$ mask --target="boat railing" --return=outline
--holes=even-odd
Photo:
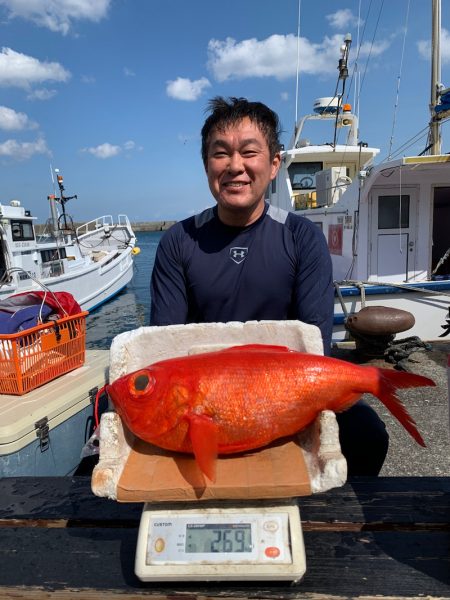
[[[129,228],[131,227],[129,220],[127,216],[123,214],[119,214],[117,222],[115,225],[112,215],[105,215],[83,224],[76,228],[76,232],[77,238],[87,234],[105,227],[115,227],[117,226]]]
[[[118,217],[118,224],[125,227],[130,228],[131,228],[131,224],[129,220],[127,215],[123,214],[119,214]]]

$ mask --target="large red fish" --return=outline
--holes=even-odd
[[[433,381],[422,376],[398,371],[358,365],[336,359],[293,351],[285,347],[264,345],[236,346],[225,350],[164,360],[120,378],[108,386],[108,391],[117,411],[129,429],[138,437],[164,449],[194,454],[201,470],[213,481],[217,454],[229,454],[262,447],[279,438],[294,434],[312,422],[321,411],[327,409],[339,412],[350,407],[366,392],[377,396],[419,444],[426,446],[414,422],[395,393],[396,389],[434,385]]]

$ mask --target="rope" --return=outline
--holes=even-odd
[[[346,319],[348,316],[348,312],[344,302],[342,294],[338,282],[334,281],[333,284],[335,288],[338,299],[339,298],[342,310],[345,317]]]
[[[440,267],[447,259],[450,255],[450,247],[449,247],[437,264],[437,265],[433,271],[432,270],[432,275],[434,275]]]

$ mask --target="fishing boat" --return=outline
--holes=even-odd
[[[321,228],[328,242],[333,264],[333,277],[336,288],[333,342],[342,342],[359,334],[366,335],[373,324],[353,332],[350,323],[357,324],[362,308],[367,314],[375,315],[377,321],[386,316],[386,327],[381,326],[381,333],[391,337],[396,324],[392,325],[392,314],[399,309],[412,315],[406,328],[398,321],[398,332],[408,329],[408,336],[417,336],[423,340],[436,340],[450,334],[450,155],[440,153],[440,126],[443,120],[450,117],[450,90],[437,83],[440,81],[439,64],[440,3],[433,2],[432,102],[431,101],[430,144],[422,155],[389,160],[376,165],[378,149],[358,141],[358,117],[344,100],[345,81],[348,75],[348,58],[352,38],[348,34],[342,46],[338,69],[342,92],[333,97],[319,98],[314,102],[313,112],[299,119],[287,148],[283,150],[281,167],[266,196],[272,206],[292,211],[311,220]],[[331,123],[331,140],[326,143],[312,143],[303,137],[305,124]],[[367,309],[381,307],[368,313]]]
[[[96,392],[106,383],[110,353],[106,350],[85,350],[85,311],[94,309],[119,293],[131,280],[133,273],[133,258],[138,252],[135,236],[127,217],[121,214],[115,223],[111,216],[104,216],[76,227],[66,211],[65,204],[75,196],[65,196],[62,174],[56,173],[60,194],[48,196],[51,218],[38,234],[35,228],[35,217],[15,200],[7,206],[0,204],[0,304],[14,306],[13,302],[25,298],[46,297],[45,290],[59,305],[57,292],[70,293],[77,302],[76,314],[67,317],[10,335],[2,335],[0,349],[0,476],[61,476],[73,474],[79,467],[82,449],[95,426]]]
[[[52,291],[63,291],[71,293],[83,310],[93,310],[119,293],[131,280],[133,273],[133,257],[140,251],[136,246],[136,238],[127,216],[122,214],[115,221],[111,215],[106,215],[75,227],[65,208],[67,202],[77,196],[65,196],[62,175],[57,172],[57,180],[60,194],[48,196],[51,217],[42,232],[38,235],[34,224],[37,219],[16,200],[12,200],[9,205],[0,204],[0,302],[10,296],[19,293],[45,289]]]

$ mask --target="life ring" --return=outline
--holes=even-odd
[[[313,188],[314,184],[314,179],[310,176],[303,176],[298,183],[300,189],[308,189]]]

